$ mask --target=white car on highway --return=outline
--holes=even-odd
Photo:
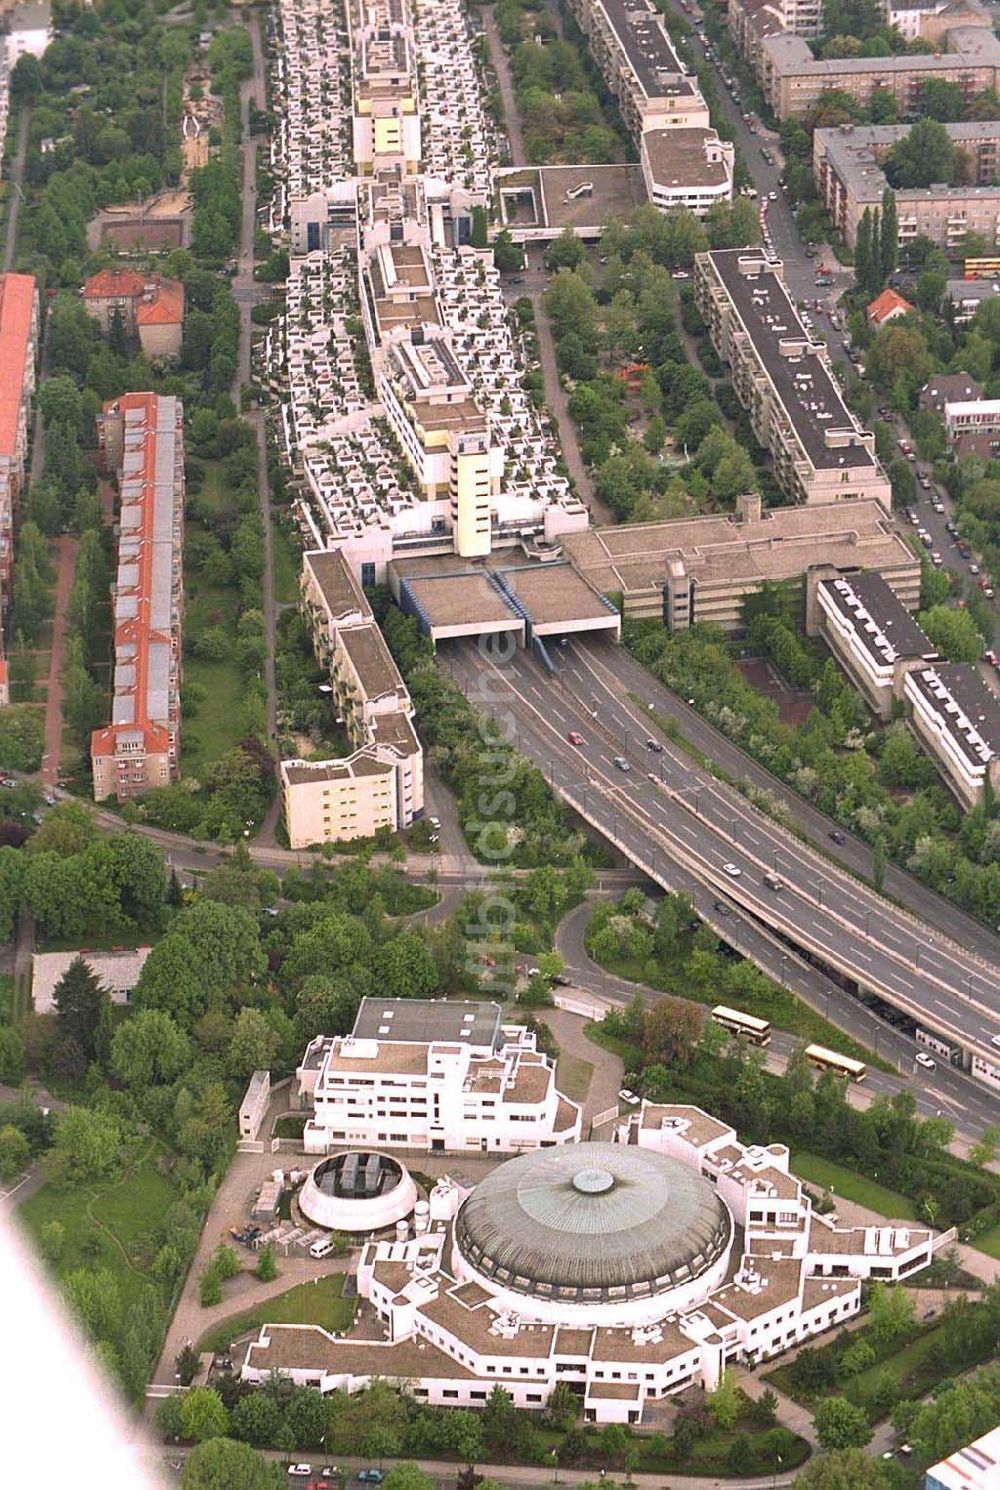
[[[936,1062],[928,1055],[924,1052],[918,1052],[914,1057],[916,1064],[927,1070],[931,1071],[936,1069]]]
[[[739,866],[731,862],[725,862],[722,867],[724,872],[731,878],[737,878],[741,876],[742,872]]]

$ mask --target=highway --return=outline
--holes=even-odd
[[[449,651],[452,668],[464,689],[481,699],[493,697],[495,712],[507,711],[516,725],[518,747],[542,768],[553,788],[659,884],[691,894],[698,911],[724,938],[812,1004],[828,995],[831,981],[795,954],[800,948],[961,1044],[995,1060],[991,1039],[1000,1032],[996,1003],[998,960],[979,957],[864,886],[769,819],[664,738],[659,754],[647,749],[648,717],[620,691],[611,656],[577,641],[559,649],[555,681],[523,652],[505,659],[501,667],[480,649],[466,646]],[[781,890],[767,888],[766,874],[781,876]],[[584,737],[579,748],[567,742],[571,730]],[[630,762],[627,773],[615,767],[616,756]],[[717,902],[733,908],[728,916],[719,914]],[[735,924],[733,911],[745,913]]]

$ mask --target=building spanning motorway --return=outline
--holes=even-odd
[[[537,1049],[535,1034],[522,1025],[502,1023],[500,1007],[494,1003],[368,997],[363,999],[350,1036],[316,1038],[307,1048],[297,1072],[297,1100],[313,1112],[303,1131],[306,1153],[326,1153],[345,1144],[411,1148],[430,1151],[508,1153],[579,1141],[582,1109],[557,1091],[554,1063]]]
[[[333,712],[345,728],[354,751],[347,757],[324,760],[282,759],[279,774],[285,822],[292,849],[330,841],[374,836],[381,828],[396,831],[409,826],[423,808],[423,754],[412,723],[413,711],[410,697],[362,590],[341,550],[324,550],[304,554],[301,586],[303,612],[310,626],[317,657],[329,671]]]
[[[959,185],[938,184],[895,191],[900,247],[922,235],[953,255],[960,250],[967,233],[976,233],[992,246],[997,243],[1000,220],[1000,120],[944,125],[962,161],[968,181]],[[837,128],[815,130],[813,164],[819,196],[848,246],[854,249],[857,227],[865,210],[880,207],[887,180],[882,166],[893,145],[908,134],[909,125],[844,125]]]
[[[124,802],[177,779],[179,774],[184,484],[183,410],[180,399],[149,393],[130,393],[105,403],[99,423],[99,446],[106,470],[116,473],[120,498],[118,551],[113,606],[115,652],[111,722],[91,735],[91,757],[95,801],[112,796]]]
[[[452,1181],[439,1183],[407,1239],[375,1238],[362,1251],[357,1287],[387,1326],[384,1341],[332,1335],[315,1326],[264,1325],[241,1361],[242,1379],[260,1383],[276,1372],[323,1391],[361,1389],[376,1377],[403,1383],[418,1402],[482,1408],[498,1384],[523,1408],[542,1409],[559,1381],[578,1392],[588,1421],[639,1423],[648,1404],[694,1385],[712,1389],[730,1361],[762,1362],[843,1321],[859,1311],[863,1281],[907,1279],[930,1262],[936,1242],[926,1229],[892,1226],[843,1229],[815,1214],[781,1144],[744,1146],[730,1127],[695,1107],[644,1104],[617,1132],[617,1142],[569,1144],[509,1159],[470,1190]]]
[[[767,583],[804,583],[815,568],[821,573],[878,571],[908,609],[919,602],[920,568],[916,555],[894,527],[882,503],[870,500],[819,506],[781,507],[764,511],[758,494],[738,497],[735,514],[715,514],[655,523],[595,528],[566,538],[563,546],[577,568],[604,595],[620,593],[626,617],[661,619],[673,633],[700,623],[712,623],[731,633],[743,630],[743,601]]]
[[[623,120],[638,148],[644,181],[651,202],[664,209],[686,208],[703,216],[714,203],[732,199],[734,146],[721,140],[710,123],[709,110],[696,81],[679,58],[657,8],[648,0],[570,0],[570,9],[588,41],[592,57],[619,106]]]
[[[758,441],[770,454],[777,481],[796,502],[825,504],[875,498],[890,510],[891,487],[875,455],[873,433],[862,430],[843,400],[824,346],[808,335],[783,279],[783,266],[758,250],[735,250],[700,253],[695,259],[695,295],[717,353],[730,366],[734,391],[749,415]]]

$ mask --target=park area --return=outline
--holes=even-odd
[[[258,1329],[263,1323],[316,1325],[330,1332],[343,1332],[350,1328],[354,1318],[357,1300],[343,1297],[345,1274],[335,1273],[300,1284],[248,1311],[226,1321],[205,1334],[198,1343],[198,1352],[223,1350],[236,1339]]]
[[[876,1178],[869,1178],[823,1157],[804,1151],[798,1151],[791,1154],[790,1169],[807,1183],[830,1191],[835,1195],[874,1211],[880,1215],[896,1220],[917,1220],[915,1206],[907,1197],[878,1183]]]

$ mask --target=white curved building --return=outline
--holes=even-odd
[[[809,1197],[789,1169],[785,1145],[742,1145],[731,1127],[695,1107],[646,1104],[621,1123],[617,1143],[568,1145],[525,1154],[501,1164],[471,1190],[443,1181],[430,1194],[428,1229],[405,1241],[369,1243],[358,1266],[358,1290],[385,1323],[386,1339],[334,1337],[315,1326],[264,1325],[240,1368],[245,1381],[264,1381],[274,1370],[322,1391],[362,1389],[376,1376],[406,1382],[408,1393],[423,1403],[483,1407],[498,1384],[522,1407],[539,1410],[560,1381],[577,1393],[589,1421],[639,1423],[646,1403],[699,1384],[711,1390],[730,1362],[757,1364],[834,1326],[859,1311],[863,1279],[905,1279],[931,1261],[936,1239],[928,1230],[893,1226],[839,1229],[813,1213]]]
[[[333,1231],[372,1233],[389,1227],[412,1213],[418,1197],[417,1186],[403,1164],[394,1157],[383,1153],[351,1150],[324,1159],[312,1169],[299,1195],[299,1207],[309,1221]]]
[[[586,1143],[524,1156],[504,1164],[481,1182],[461,1206],[454,1227],[451,1257],[454,1276],[475,1281],[504,1309],[534,1320],[558,1324],[644,1325],[702,1303],[727,1277],[734,1235],[733,1215],[709,1182],[676,1159],[633,1146]]]

